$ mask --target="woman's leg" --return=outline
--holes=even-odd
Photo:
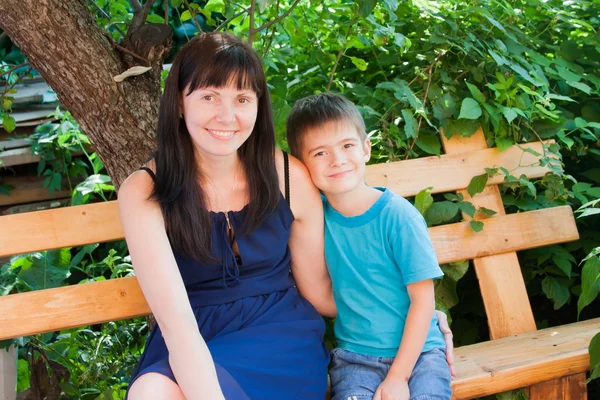
[[[137,378],[133,384],[129,389],[127,397],[128,400],[151,400],[155,399],[160,400],[166,399],[175,400],[185,400],[185,397],[177,384],[167,377],[159,373],[149,372],[151,373],[146,373]]]

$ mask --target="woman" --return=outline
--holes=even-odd
[[[146,170],[133,173],[119,190],[119,206],[127,241],[138,280],[158,324],[151,334],[130,386],[128,398],[193,399],[322,399],[326,390],[328,354],[323,344],[324,324],[316,309],[298,293],[290,273],[291,266],[299,290],[311,287],[304,295],[322,314],[335,314],[323,253],[323,229],[321,200],[306,171],[296,159],[290,159],[287,171],[282,151],[276,150],[271,106],[263,70],[259,58],[249,45],[228,34],[210,33],[194,38],[177,54],[168,77],[160,106],[157,154]]]
[[[302,163],[276,149],[271,106],[265,77],[259,58],[249,45],[229,34],[207,33],[194,38],[179,51],[172,65],[161,101],[158,128],[158,148],[153,160],[126,180],[119,190],[119,207],[128,245],[139,283],[158,324],[151,333],[143,355],[133,375],[128,393],[128,399],[279,399],[323,399],[326,392],[328,353],[323,341],[325,326],[319,314],[334,316],[336,312],[323,254],[323,219],[321,199]]]

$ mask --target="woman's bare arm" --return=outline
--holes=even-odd
[[[290,203],[295,219],[291,227],[291,233],[289,244],[292,260],[292,271],[299,292],[323,315],[333,317],[338,313],[333,299],[331,281],[325,262],[324,251],[324,226],[322,202],[318,191],[312,182],[309,173],[301,162],[289,155],[290,169]],[[279,169],[283,172],[283,158],[279,150],[276,158]],[[281,174],[281,187],[283,187],[283,174]]]
[[[187,296],[185,287],[166,234],[164,221],[159,205],[147,199],[153,187],[153,182],[146,172],[140,171],[133,174],[124,182],[119,191],[119,208],[126,239],[137,278],[146,299],[156,319],[166,343],[169,353],[169,362],[180,388],[188,400],[197,399],[224,399],[217,377],[214,363],[205,342],[200,333]]]

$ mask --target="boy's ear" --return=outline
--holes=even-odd
[[[363,142],[364,158],[365,163],[366,163],[370,160],[371,154],[371,143],[369,139],[365,139],[364,144]]]

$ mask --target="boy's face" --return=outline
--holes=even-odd
[[[301,142],[301,159],[310,172],[313,183],[326,195],[338,195],[351,192],[364,182],[365,164],[370,158],[371,149],[369,139],[363,140],[354,124],[349,121],[332,121],[309,130],[305,133]]]

